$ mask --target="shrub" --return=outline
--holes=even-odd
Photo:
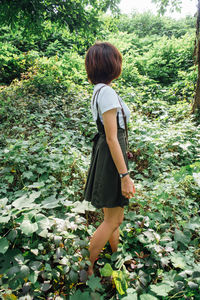
[[[168,85],[176,81],[178,73],[178,71],[185,71],[193,65],[193,43],[194,37],[188,34],[185,35],[185,36],[179,39],[174,38],[170,39],[163,37],[159,41],[154,43],[153,47],[150,48],[143,56],[139,57],[136,64],[140,73],[143,75],[146,75],[164,85]]]

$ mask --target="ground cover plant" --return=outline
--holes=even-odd
[[[129,162],[131,175],[135,182],[137,192],[125,212],[125,219],[121,227],[120,243],[118,251],[113,254],[107,244],[95,265],[95,274],[90,279],[86,278],[89,239],[101,220],[102,214],[83,200],[83,190],[90,158],[91,145],[90,141],[96,129],[90,113],[90,102],[92,87],[88,84],[84,68],[84,57],[76,50],[76,40],[64,33],[64,37],[57,31],[58,42],[41,40],[44,49],[35,48],[34,37],[23,44],[19,42],[20,34],[15,35],[5,44],[1,54],[1,65],[2,69],[0,103],[0,235],[0,295],[2,299],[70,299],[136,299],[141,300],[200,299],[200,208],[200,126],[197,118],[191,115],[191,106],[196,78],[196,71],[192,63],[192,35],[188,35],[183,27],[173,23],[173,36],[153,32],[148,39],[140,35],[138,27],[134,33],[130,23],[130,33],[126,22],[127,33],[104,32],[105,37],[119,47],[124,57],[124,66],[121,78],[115,82],[115,88],[131,108],[131,121],[129,125],[129,141],[133,159]],[[123,22],[105,17],[104,22],[116,30],[116,21],[123,32]],[[5,29],[0,41],[4,43],[10,33]],[[153,60],[160,48],[160,61]],[[163,19],[163,28],[172,26]],[[189,22],[185,21],[185,26],[187,32]],[[145,21],[145,16],[141,16],[141,20]]]

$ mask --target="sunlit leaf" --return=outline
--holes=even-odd
[[[168,296],[168,293],[174,288],[168,285],[163,283],[164,284],[160,283],[162,284],[152,285],[150,287],[151,289],[156,295],[161,296]]]
[[[184,257],[185,256],[183,256],[179,253],[172,253],[170,258],[174,267],[176,268],[185,269],[186,265],[186,263]]]
[[[112,275],[116,288],[120,295],[121,295],[125,294],[128,287],[128,286],[124,273],[121,271],[113,271]]]
[[[151,294],[143,294],[141,295],[140,296],[140,300],[157,300],[159,299]]]
[[[9,247],[9,243],[7,239],[5,238],[1,238],[0,241],[0,253],[5,254]]]
[[[21,225],[20,223],[20,227],[23,233],[27,235],[31,235],[34,232],[38,230],[38,226],[37,223],[33,223],[29,220],[27,220],[25,219],[22,223]]]
[[[60,206],[59,199],[56,199],[55,195],[51,195],[53,196],[48,197],[44,200],[41,202],[41,206],[46,209],[50,209],[55,208],[59,206]]]
[[[107,276],[112,276],[113,270],[110,264],[108,263],[106,263],[102,269],[100,271],[101,275],[106,277]]]
[[[85,213],[85,211],[95,211],[95,208],[88,202],[84,200],[84,201],[81,202],[77,201],[73,204],[74,208],[72,208],[72,212],[81,213]]]

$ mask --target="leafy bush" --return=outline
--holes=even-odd
[[[114,34],[109,36],[109,40],[120,49],[123,54],[123,66],[122,73],[118,85],[122,88],[130,88],[133,95],[134,93],[134,101],[138,101],[144,103],[150,100],[157,100],[157,98],[171,103],[175,103],[179,100],[186,100],[190,102],[193,100],[195,86],[197,78],[197,73],[193,65],[193,38],[187,34],[183,38],[177,39],[175,38],[169,39],[165,37],[161,38],[138,39],[134,34],[129,34],[125,33],[124,36],[120,34]]]
[[[195,18],[189,16],[180,20],[175,20],[171,18],[167,17],[160,16],[154,15],[150,12],[145,12],[141,14],[134,12],[130,15],[122,15],[119,19],[117,23],[118,28],[120,32],[134,33],[141,38],[153,35],[166,36],[170,37],[174,36],[178,38],[184,35],[189,31],[194,30],[195,26]]]
[[[48,58],[46,57],[39,57],[37,52],[33,51],[27,54],[27,60],[29,57],[29,61],[33,60],[32,61],[31,67],[28,68],[26,72],[20,74],[20,76],[23,80],[23,87],[30,92],[44,94],[49,95],[54,92],[55,94],[59,91],[63,91],[68,88],[71,83],[80,84],[86,81],[86,73],[84,69],[84,65],[83,60],[78,54],[69,52],[64,54],[62,58],[58,58],[58,56]],[[18,82],[19,86],[22,83]]]
[[[187,102],[192,102],[194,98],[196,82],[197,82],[197,70],[195,66],[193,66],[186,71],[178,71],[177,81],[175,82],[174,83],[171,88],[176,99],[183,99],[189,101]]]
[[[177,105],[174,111],[168,111],[165,103],[158,102],[159,108],[154,106],[157,103],[148,101],[147,104],[142,106],[142,109],[145,113],[145,108],[151,107],[152,111],[148,111],[148,116],[152,116],[152,118],[159,118],[159,121],[147,120],[149,119],[140,116],[139,119],[136,114],[131,127],[130,142],[130,148],[132,151],[134,156],[133,163],[134,173],[138,174],[140,179],[141,172],[145,176],[149,176],[153,179],[157,179],[161,173],[166,173],[175,168],[186,165],[196,160],[200,151],[198,137],[199,128],[194,125],[191,125],[190,121],[186,120],[183,121],[177,111]],[[188,111],[186,109],[185,114],[187,115]],[[174,119],[176,122],[174,125]]]
[[[20,51],[15,47],[11,44],[7,43],[2,43],[1,41],[0,46],[0,83],[9,83],[15,78],[20,78],[20,73],[24,72],[27,68],[29,65],[26,59],[25,54],[20,53]]]
[[[185,35],[185,36],[179,39],[171,38],[173,39],[168,39],[164,37],[157,42],[155,42],[153,47],[142,56],[137,62],[137,66],[139,71],[142,75],[146,75],[162,84],[166,85],[176,81],[178,71],[184,71],[193,65],[193,43],[194,37],[188,34]]]

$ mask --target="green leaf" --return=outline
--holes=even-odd
[[[144,231],[143,234],[147,237],[148,241],[148,243],[149,243],[155,240],[155,237],[152,230],[150,229],[151,230]]]
[[[90,296],[91,294],[91,300],[102,300],[103,299],[100,294],[96,292],[95,294],[95,292],[91,292]]]
[[[49,281],[47,281],[41,284],[41,291],[45,292],[49,290],[51,287],[51,285]]]
[[[8,182],[9,183],[13,183],[14,177],[15,176],[9,175],[11,176],[6,176],[6,178]]]
[[[136,292],[132,293],[129,294],[128,292],[128,295],[122,298],[124,300],[138,300],[138,297]]]
[[[184,225],[184,228],[188,229],[195,230],[200,228],[200,217],[198,216],[194,216],[196,217],[191,218],[189,222]]]
[[[55,195],[53,195],[47,198],[43,201],[41,203],[42,207],[46,209],[50,209],[55,208],[61,205],[59,202],[59,200],[58,198],[57,200]]]
[[[14,258],[18,264],[22,265],[24,262],[24,256],[21,254],[17,254]]]
[[[46,263],[45,265],[45,269],[46,271],[50,271],[51,273],[52,269],[51,267],[50,264]]]
[[[34,192],[30,194],[29,197],[26,195],[24,195],[16,200],[12,203],[13,206],[18,209],[26,208],[26,207],[30,208],[34,206],[33,201],[34,203],[34,200],[40,196],[40,192]]]
[[[184,257],[185,256],[183,256],[179,253],[172,253],[171,257],[170,258],[174,267],[176,268],[185,269],[187,265],[186,264]]]
[[[25,171],[27,172],[23,172],[23,174],[22,174],[24,178],[30,179],[33,175],[34,174],[30,171]]]
[[[95,211],[95,209],[90,203],[85,200],[81,201],[83,202],[77,201],[73,203],[74,208],[71,209],[72,212],[81,213],[85,213],[85,211]]]
[[[8,223],[11,217],[12,216],[0,216],[0,223]]]
[[[123,272],[121,271],[113,271],[112,276],[113,277],[116,288],[120,295],[121,295],[125,294],[128,287],[128,285],[125,277]]]
[[[140,300],[158,300],[158,298],[150,294],[143,294],[140,296]]]
[[[192,278],[200,278],[200,270],[198,271],[195,270],[192,275]]]
[[[38,189],[45,186],[45,183],[43,182],[37,182],[33,183],[34,184],[27,186],[30,188],[38,188]]]
[[[110,264],[108,263],[106,263],[104,267],[100,270],[101,276],[106,276],[104,277],[112,276],[113,270]]]
[[[69,277],[72,282],[72,283],[76,283],[78,280],[78,273],[72,270],[69,272]]]
[[[190,237],[186,235],[181,231],[177,229],[175,229],[175,233],[174,237],[175,241],[181,242],[182,243],[187,246],[190,241]]]
[[[82,291],[78,290],[74,295],[70,296],[69,300],[90,300],[91,298],[89,292],[85,292],[83,293]]]
[[[33,272],[29,274],[28,278],[33,284],[37,282],[38,276],[38,272]]]
[[[23,278],[27,278],[29,276],[30,272],[30,270],[28,266],[24,265],[22,267],[21,265],[20,272],[20,277]]]
[[[23,196],[17,199],[13,202],[12,201],[12,206],[13,206],[18,209],[21,209],[25,207],[29,207],[29,202],[27,201],[28,199],[27,195],[23,195]]]
[[[5,208],[6,205],[8,201],[8,198],[3,198],[1,199],[0,200],[0,208]]]
[[[17,274],[20,270],[19,266],[14,266],[10,268],[6,271],[6,272],[8,276],[12,277],[12,276]]]
[[[20,224],[20,227],[23,233],[27,235],[31,235],[32,233],[37,231],[38,230],[38,226],[37,223],[33,223],[29,220],[25,220],[27,219],[23,220],[22,224]]]
[[[46,229],[50,227],[50,223],[48,218],[44,215],[40,213],[36,215],[35,218],[39,228],[42,229]]]
[[[40,271],[42,266],[42,262],[38,261],[32,261],[30,264],[30,268],[35,271]]]
[[[111,260],[111,255],[107,253],[105,253],[105,257],[110,260]]]
[[[33,202],[34,200],[40,197],[41,193],[40,191],[38,192],[34,192],[29,195],[29,201]]]
[[[7,239],[12,242],[14,241],[17,236],[17,232],[18,233],[16,229],[12,229],[7,236]]]
[[[190,282],[189,280],[188,285],[192,290],[198,289],[199,287],[199,285],[198,284],[191,281]]]
[[[166,284],[164,284],[160,283],[162,284],[152,285],[150,286],[151,290],[156,294],[159,296],[168,296],[168,293],[174,288]]]
[[[5,238],[1,238],[0,241],[0,253],[5,254],[9,247],[9,243],[7,239]]]
[[[87,279],[87,284],[92,290],[93,291],[98,290],[102,288],[102,286],[100,282],[101,279],[97,277],[94,276],[94,274],[90,276],[89,279],[88,281]]]

